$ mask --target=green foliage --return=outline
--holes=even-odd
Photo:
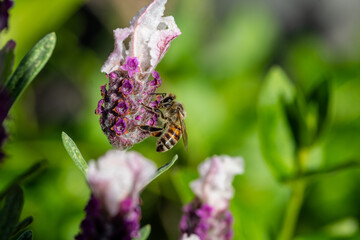
[[[26,231],[22,234],[21,234],[17,240],[31,240],[32,238],[32,232],[33,231],[29,230],[27,231]]]
[[[0,239],[3,240],[7,240],[12,236],[18,233],[13,230],[17,230],[16,226],[18,223],[23,205],[24,200],[23,193],[23,192],[19,186],[16,185],[10,189],[7,194],[5,198],[5,202],[3,207],[0,212]]]
[[[261,146],[265,159],[268,163],[276,177],[281,179],[289,177],[294,174],[295,143],[291,136],[284,111],[283,107],[283,103],[290,103],[294,101],[296,92],[294,87],[285,74],[279,67],[276,67],[271,69],[265,80],[264,86],[260,94],[259,107],[259,133]]]
[[[30,216],[26,218],[20,222],[16,225],[13,232],[16,233],[20,232],[30,225],[33,221],[33,217],[31,216]],[[26,233],[30,231],[28,231],[24,232],[20,237],[20,239],[22,235],[27,236],[29,236],[29,233]],[[30,237],[32,235],[31,233]],[[27,237],[26,239],[28,239]]]
[[[37,175],[42,171],[43,171],[46,165],[46,161],[44,160],[37,162],[34,164],[28,169],[23,173],[16,177],[6,189],[0,193],[0,202],[12,188],[18,186],[22,184],[27,180]]]
[[[5,84],[5,88],[10,95],[13,104],[17,98],[31,82],[45,65],[51,56],[56,44],[56,37],[55,33],[50,33],[41,39],[26,55],[22,60],[9,80]]]
[[[141,235],[137,238],[133,238],[133,240],[144,240],[148,239],[149,236],[151,231],[151,226],[149,225],[147,225],[143,227],[139,230],[139,235]]]
[[[162,174],[166,171],[171,168],[178,158],[178,155],[175,155],[170,162],[167,163],[162,166],[158,169],[153,177],[149,182],[149,183],[153,181]]]
[[[69,155],[75,164],[82,172],[85,175],[88,168],[87,163],[83,157],[80,151],[77,147],[74,141],[64,132],[62,132],[62,138],[64,146]]]
[[[23,173],[14,179],[11,184],[0,193],[0,204],[4,199],[4,205],[0,212],[0,239],[6,240],[19,234],[33,222],[33,217],[31,216],[27,217],[21,221],[19,221],[24,202],[24,195],[22,190],[19,185],[38,174],[44,169],[45,161],[41,161],[36,163]],[[17,239],[32,239],[32,235],[31,231],[26,231]]]

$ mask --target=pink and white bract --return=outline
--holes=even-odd
[[[154,163],[135,152],[130,152],[115,150],[111,150],[97,161],[91,161],[88,166],[88,170],[86,174],[87,181],[91,189],[91,197],[89,202],[85,209],[86,213],[86,218],[82,221],[80,234],[76,236],[76,240],[95,239],[115,239],[124,240],[131,239],[138,236],[141,216],[140,201],[140,192],[155,174],[156,170]]]
[[[190,184],[192,189],[196,196],[195,200],[183,207],[183,215],[180,222],[180,229],[183,234],[194,234],[199,237],[200,240],[211,240],[215,239],[222,240],[228,240],[232,239],[232,228],[233,218],[231,213],[229,210],[229,203],[234,193],[232,182],[235,175],[243,173],[243,160],[239,157],[231,157],[224,155],[220,156],[215,156],[204,161],[199,167],[200,178],[194,181]]]
[[[101,86],[101,93],[102,97],[98,103],[95,113],[100,115],[100,124],[103,131],[107,136],[109,141],[115,148],[122,149],[126,149],[148,137],[150,134],[142,131],[136,126],[141,125],[157,125],[157,115],[145,109],[142,105],[150,105],[153,98],[153,94],[161,83],[161,79],[155,68],[164,56],[168,49],[172,40],[181,34],[172,16],[163,17],[166,0],[154,0],[150,5],[140,10],[138,14],[134,17],[127,28],[119,28],[114,30],[115,45],[114,50],[109,56],[102,68],[101,71],[105,73],[109,80],[108,89],[105,85]],[[129,41],[128,49],[125,45],[125,41]]]

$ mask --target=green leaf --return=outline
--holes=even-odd
[[[14,186],[19,185],[29,178],[35,175],[40,173],[45,167],[46,163],[46,160],[43,160],[38,162],[33,165],[27,170],[19,176],[1,193],[0,194],[0,202],[4,197]]]
[[[17,98],[23,91],[31,82],[45,65],[51,56],[55,46],[56,41],[56,37],[55,33],[50,33],[44,37],[26,54],[9,80],[5,83],[5,87],[9,93],[11,98],[13,104]]]
[[[313,89],[309,96],[309,101],[314,102],[317,106],[317,122],[316,137],[320,137],[319,136],[324,128],[326,121],[328,117],[329,106],[330,98],[331,88],[329,80],[323,80],[320,84]]]
[[[8,79],[12,71],[14,62],[14,49],[16,44],[15,43],[13,40],[9,40],[0,52],[0,86],[2,86]]]
[[[178,155],[175,155],[170,162],[169,162],[162,166],[157,170],[155,175],[153,177],[149,182],[148,184],[154,180],[170,168],[171,168],[178,158]]]
[[[30,225],[33,221],[33,217],[31,216],[30,216],[26,218],[17,224],[14,229],[12,233],[12,236],[16,235],[18,233]]]
[[[16,240],[31,240],[32,238],[32,231],[30,230],[28,230],[26,231],[20,235],[18,239]]]
[[[83,173],[85,175],[88,168],[87,163],[84,159],[81,153],[77,147],[74,141],[64,132],[62,132],[62,138],[64,146],[69,155],[75,164]]]
[[[136,238],[131,239],[133,240],[146,240],[149,236],[151,231],[151,227],[150,225],[146,225],[140,229],[139,232],[140,237]]]
[[[23,192],[20,187],[16,185],[10,190],[6,196],[5,201],[4,207],[1,209],[0,214],[0,240],[7,240],[12,234],[15,227],[18,222],[21,212],[23,205],[24,200],[23,197]]]
[[[258,110],[259,114],[259,134],[262,153],[265,159],[275,176],[279,179],[288,178],[294,174],[295,166],[295,154],[296,144],[291,132],[283,105],[285,103],[289,104],[295,100],[296,90],[286,75],[280,67],[273,67],[267,76],[262,90],[260,94],[259,106]]]

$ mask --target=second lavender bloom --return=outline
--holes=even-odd
[[[186,236],[192,236],[195,240],[197,236],[201,240],[228,240],[232,239],[233,235],[232,229],[233,219],[231,212],[229,210],[229,203],[234,193],[232,186],[232,182],[235,175],[243,173],[243,160],[239,157],[231,157],[224,155],[220,156],[215,156],[206,160],[206,161],[199,166],[200,178],[191,183],[191,187],[196,196],[194,200],[183,208],[183,215],[180,222],[180,228],[182,235],[181,240],[190,239]]]

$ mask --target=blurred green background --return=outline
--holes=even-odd
[[[197,165],[206,158],[215,154],[225,154],[245,157],[245,174],[234,179],[235,196],[231,203],[231,209],[235,217],[235,239],[274,239],[279,230],[290,191],[287,185],[276,181],[261,153],[258,129],[258,101],[266,75],[273,65],[281,66],[298,89],[307,93],[323,78],[331,82],[331,87],[329,120],[324,133],[314,147],[317,153],[313,165],[321,169],[333,168],[350,161],[360,161],[360,27],[360,2],[356,0],[339,1],[285,0],[168,0],[165,14],[174,16],[182,35],[174,41],[157,69],[164,82],[159,91],[175,93],[179,101],[184,103],[188,116],[186,120],[189,138],[189,152],[184,151],[182,142],[167,153],[155,153],[156,139],[150,138],[132,148],[162,166],[176,154],[180,157],[174,167],[148,186],[142,195],[143,224],[152,224],[151,239],[177,239],[181,206],[194,198],[187,183],[197,177]],[[0,38],[1,47],[10,38],[17,41],[15,65],[43,35],[53,31],[57,33],[57,45],[49,62],[13,107],[6,124],[11,137],[4,148],[8,156],[0,167],[0,190],[35,162],[46,158],[48,164],[44,172],[24,185],[25,197],[23,216],[33,215],[35,220],[31,226],[34,232],[34,239],[74,239],[84,214],[83,210],[89,198],[89,190],[82,174],[74,165],[62,145],[61,132],[65,131],[77,144],[86,160],[96,159],[112,148],[101,130],[94,111],[100,96],[100,85],[106,84],[106,77],[99,70],[113,48],[112,29],[126,26],[139,9],[150,2],[142,0],[51,0],[17,0],[10,12],[9,31]],[[324,175],[312,183],[307,190],[296,231],[296,239],[360,239],[360,170],[356,167]]]

